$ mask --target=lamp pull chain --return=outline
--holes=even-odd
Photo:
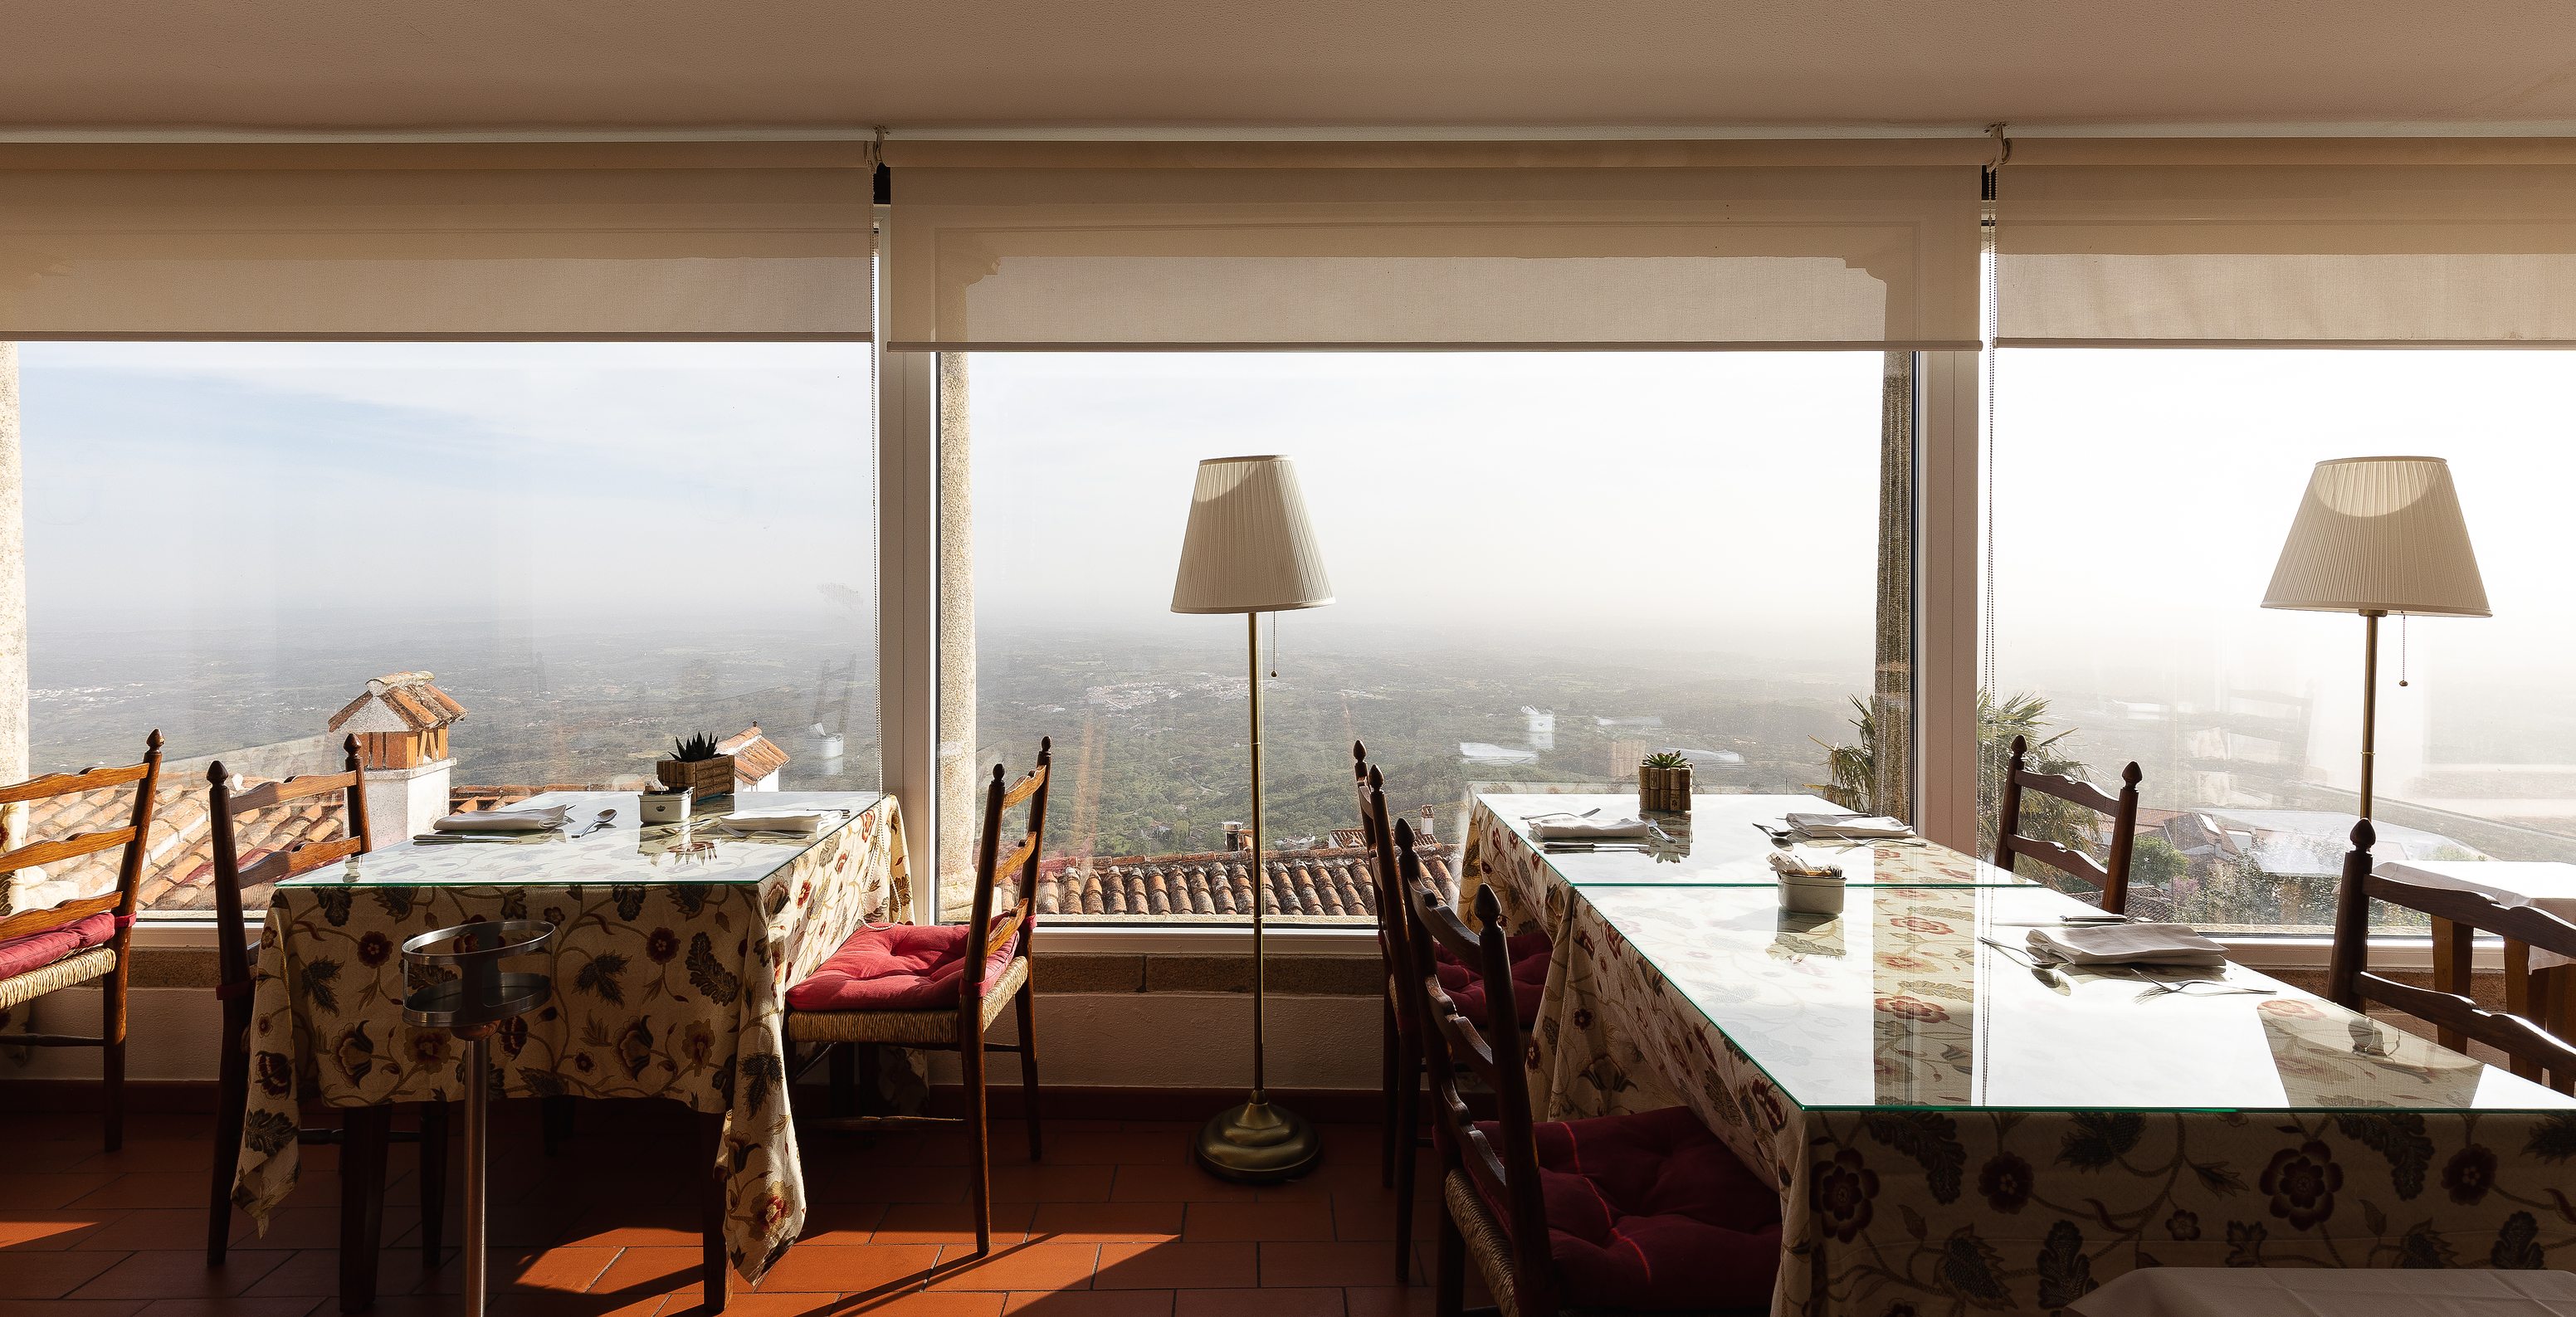
[[[2407,672],[2407,653],[2408,619],[2410,615],[2401,613],[2400,618],[2401,661],[2399,687],[2408,687]]]
[[[1271,653],[1272,663],[1269,675],[1274,678],[1278,676],[1276,665],[1278,654],[1278,612],[1270,613],[1272,634],[1271,643]]]

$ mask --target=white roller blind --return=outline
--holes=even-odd
[[[1919,143],[1027,144],[888,143],[893,188],[888,263],[890,346],[898,350],[1413,348],[1969,348],[1976,342],[1979,141]]]
[[[414,339],[860,339],[870,330],[872,148],[867,144],[553,145],[397,146],[16,146],[0,148],[0,338]]]
[[[1999,342],[2005,346],[2576,346],[2576,143],[2559,140],[2089,141],[2017,140],[1997,182]]]

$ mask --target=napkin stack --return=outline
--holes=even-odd
[[[546,831],[561,828],[571,807],[564,805],[542,807],[460,813],[439,818],[433,825],[434,831],[457,833],[502,833]]]
[[[1908,825],[1892,817],[1845,814],[1790,813],[1785,816],[1788,828],[1810,837],[1854,839],[1899,838],[1911,836],[1913,832]]]
[[[2189,925],[2173,923],[2130,923],[2093,927],[2032,928],[2027,943],[2037,956],[2062,963],[2081,966],[2152,965],[2215,967],[2226,963],[2223,946],[2196,933]]]
[[[1827,878],[1839,880],[1844,876],[1840,866],[1797,847],[1784,850],[1775,849],[1766,856],[1771,867],[1781,877],[1811,880]]]
[[[1603,839],[1614,838],[1642,838],[1649,835],[1646,822],[1640,818],[1628,818],[1612,820],[1598,820],[1562,818],[1552,821],[1534,821],[1531,826],[1537,838],[1545,840]]]
[[[770,832],[811,834],[819,828],[824,818],[823,814],[812,812],[797,813],[740,813],[724,816],[720,821],[725,827],[738,832]]]

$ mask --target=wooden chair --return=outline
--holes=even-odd
[[[208,1266],[220,1265],[227,1251],[234,1183],[248,1099],[253,982],[249,946],[242,938],[244,889],[277,882],[371,850],[360,743],[353,734],[344,740],[344,771],[327,775],[300,775],[235,793],[221,761],[208,767],[208,802],[218,934],[218,998],[222,1012],[217,1120],[207,1239]],[[341,1311],[361,1311],[373,1301],[385,1186],[384,1147],[387,1142],[417,1142],[423,1265],[434,1268],[441,1253],[446,1167],[447,1104],[425,1102],[418,1133],[392,1130],[390,1104],[345,1108],[340,1128],[300,1128],[298,1144],[341,1144]],[[341,792],[345,808],[344,835],[331,841],[305,842],[267,853],[245,867],[237,850],[238,821],[247,814]]]
[[[978,1256],[990,1253],[990,1137],[987,1111],[985,1053],[1012,1052],[1020,1056],[1030,1161],[1043,1159],[1031,973],[1035,893],[1051,771],[1051,740],[1042,739],[1035,769],[1005,790],[1003,766],[996,764],[987,792],[971,918],[966,924],[863,928],[813,974],[788,991],[788,1043],[818,1043],[817,1051],[796,1061],[797,1074],[852,1044],[871,1054],[877,1044],[959,1052],[973,1149],[970,1189],[976,1218]],[[959,1123],[956,1119],[843,1114],[850,1103],[848,1067],[836,1062],[832,1070],[834,1115],[803,1122],[807,1128],[849,1130]],[[999,855],[1002,815],[1025,801],[1030,806],[1025,834],[1007,856]],[[1011,1001],[1017,1001],[1018,1043],[990,1043],[985,1035]],[[993,914],[997,874],[1007,869],[1016,875],[1016,902],[999,920]]]
[[[1554,1317],[1570,1308],[1767,1311],[1777,1271],[1781,1225],[1779,1190],[1747,1168],[1685,1107],[1543,1125],[1532,1119],[1510,950],[1491,888],[1479,889],[1475,907],[1483,931],[1471,931],[1439,893],[1422,882],[1408,823],[1393,829],[1415,964],[1402,983],[1437,1044],[1424,1048],[1433,1079],[1433,1131],[1444,1171],[1442,1224],[1435,1281],[1435,1314],[1456,1317],[1464,1310],[1464,1265],[1472,1257],[1504,1317]],[[1434,946],[1478,967],[1490,996],[1484,1029],[1469,1020],[1440,984]],[[1498,1120],[1476,1122],[1461,1092],[1462,1067],[1494,1090]],[[1658,1197],[1691,1201],[1686,1213],[1622,1202],[1636,1184],[1653,1184]],[[1550,1199],[1581,1208],[1551,1220]]]
[[[26,1034],[0,1036],[0,1041],[17,1046],[101,1048],[106,1150],[121,1149],[131,927],[144,856],[148,847],[164,738],[156,728],[146,739],[146,754],[139,764],[114,768],[94,767],[72,774],[51,774],[0,789],[0,805],[32,802],[135,783],[137,793],[128,826],[113,831],[82,834],[21,846],[0,855],[0,873],[56,863],[124,846],[116,890],[0,919],[0,947],[15,943],[24,968],[14,973],[0,969],[0,1012],[60,989],[103,978],[101,1036]],[[103,916],[112,921],[103,930],[96,921]]]
[[[2142,775],[2138,764],[2132,761],[2122,772],[2123,787],[2116,798],[2090,783],[2064,775],[2035,773],[2025,768],[2026,737],[2016,736],[2012,743],[1998,815],[1997,841],[1993,864],[2009,873],[2015,871],[2015,855],[2026,855],[2088,882],[2101,891],[2100,907],[2108,913],[2124,914]],[[2113,831],[2107,865],[2063,846],[2018,835],[2023,790],[2039,791],[2113,817]]]
[[[2550,1086],[2563,1093],[2576,1092],[2576,1049],[2515,1011],[2489,1012],[2464,995],[2400,983],[2367,970],[2369,902],[2375,900],[2447,921],[2463,943],[2480,931],[2558,954],[2576,957],[2576,925],[2531,907],[2502,905],[2483,893],[2416,884],[2371,873],[2375,830],[2366,818],[2354,827],[2339,886],[2327,996],[2349,1009],[2362,1012],[2371,1001],[2434,1024],[2447,1038],[2456,1036],[2487,1043],[2508,1055],[2513,1073],[2537,1081],[2546,1069]]]
[[[1398,1284],[1412,1284],[1412,1229],[1417,1150],[1425,1144],[1419,1128],[1423,1027],[1400,987],[1402,968],[1412,962],[1406,941],[1406,900],[1380,770],[1365,764],[1365,747],[1356,741],[1353,748],[1359,787],[1363,839],[1372,853],[1366,869],[1378,915],[1377,930],[1385,977],[1382,1041],[1382,1080],[1384,1103],[1381,1126],[1382,1186],[1395,1188],[1397,1213],[1395,1259]]]

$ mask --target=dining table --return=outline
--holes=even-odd
[[[1486,793],[1475,798],[1459,869],[1460,897],[1490,887],[1510,929],[1544,928],[1554,945],[1525,1059],[1533,1112],[1555,1121],[1687,1106],[1745,1163],[1780,1187],[1784,1234],[1773,1312],[1811,1317],[2056,1312],[2115,1277],[2143,1267],[2540,1268],[2576,1265],[2576,1099],[2235,964],[2191,969],[2056,966],[2027,948],[2031,932],[2103,918],[2097,905],[1918,837],[1797,843],[1845,869],[1845,908],[1833,916],[1785,911],[1767,859],[1788,812],[1843,813],[1811,795],[1701,795],[1681,814],[1648,813],[1668,838],[1630,850],[1548,851],[1533,821],[1547,815],[1636,816],[1636,796]]]
[[[493,1035],[491,1097],[666,1099],[699,1113],[712,1189],[703,1196],[711,1240],[720,1232],[724,1264],[756,1282],[798,1236],[807,1207],[789,1101],[784,994],[863,926],[909,921],[912,899],[897,799],[869,792],[758,792],[701,803],[686,821],[642,825],[637,793],[564,791],[541,794],[511,808],[567,807],[566,827],[509,838],[402,839],[274,885],[252,980],[251,1080],[233,1199],[263,1229],[297,1183],[299,1106],[310,1101],[345,1109],[344,1185],[355,1159],[382,1162],[386,1104],[456,1102],[463,1094],[466,1050],[444,1031],[407,1025],[402,1001],[417,986],[398,951],[408,937],[485,920],[540,920],[556,928],[544,950],[510,967],[550,976],[552,1000]],[[343,1199],[343,1312],[372,1299],[372,1266],[347,1267],[351,1255],[371,1264],[382,1175],[364,1205]],[[810,832],[723,824],[726,814],[814,814]],[[722,1275],[710,1257],[710,1297],[721,1303]]]

